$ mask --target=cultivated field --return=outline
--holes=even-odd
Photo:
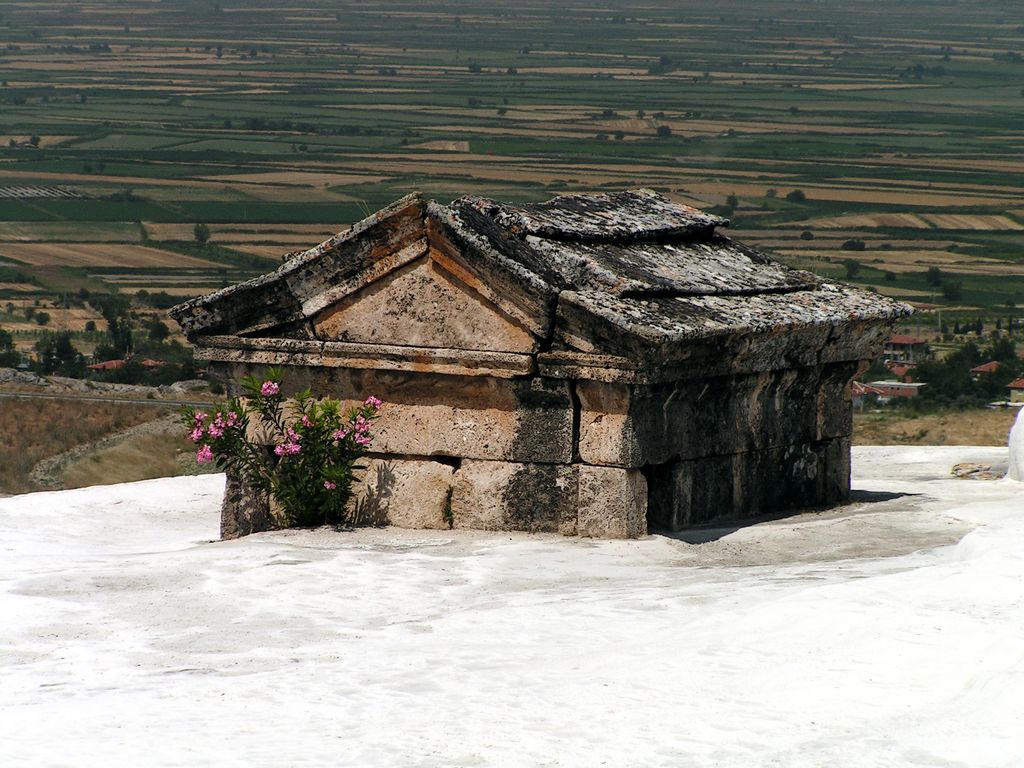
[[[1005,317],[1023,303],[1024,21],[1011,3],[993,0],[966,3],[756,0],[591,4],[516,3],[339,5],[328,0],[286,4],[265,0],[129,0],[66,4],[5,0],[0,6],[0,265],[18,274],[0,274],[0,298],[64,292],[77,281],[91,290],[153,290],[188,296],[273,268],[284,253],[310,246],[413,188],[444,201],[465,193],[534,201],[562,192],[612,190],[642,185],[730,216],[737,237],[769,249],[793,264],[869,286],[955,317]],[[193,227],[209,224],[209,245],[193,243]],[[78,197],[38,196],[56,188]]]

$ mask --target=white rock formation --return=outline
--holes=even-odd
[[[1024,408],[1021,408],[1009,436],[1009,465],[1007,478],[1018,481],[1024,481]]]

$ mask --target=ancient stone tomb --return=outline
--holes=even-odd
[[[850,382],[860,366],[877,354],[906,305],[787,267],[718,233],[727,221],[672,202],[649,190],[562,197],[538,204],[511,204],[467,196],[447,206],[409,195],[313,249],[289,257],[277,271],[178,306],[172,312],[196,348],[196,355],[231,389],[242,375],[273,365],[286,369],[285,387],[356,402],[373,393],[386,402],[374,439],[374,453],[357,501],[391,524],[408,527],[543,531],[594,537],[637,537],[649,531],[839,503],[848,498],[851,421]],[[240,535],[267,525],[265,505],[231,477],[224,506],[223,535]]]

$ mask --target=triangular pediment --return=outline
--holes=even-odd
[[[314,335],[320,340],[387,345],[524,353],[536,352],[537,340],[525,328],[496,304],[468,285],[441,264],[435,257],[440,255],[431,249],[423,256],[396,269],[327,306],[311,318]]]

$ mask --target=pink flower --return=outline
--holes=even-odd
[[[202,439],[204,432],[201,426],[196,426],[188,435],[189,439],[194,443],[198,442]]]
[[[371,442],[371,438],[367,435],[363,434],[357,434],[354,439],[357,444],[364,447],[369,446]]]
[[[307,415],[303,415],[302,419],[302,423],[304,427],[311,427],[314,423],[309,419]]]
[[[368,432],[370,428],[370,424],[364,417],[360,415],[356,419],[354,423],[354,429],[357,433],[364,434]]]
[[[262,384],[260,392],[262,396],[270,396],[278,394],[280,390],[279,385],[273,381],[266,381]]]
[[[335,490],[337,486],[336,484],[326,479],[323,484],[324,488],[328,490]]]
[[[343,440],[349,435],[349,431],[346,427],[346,429],[339,429],[335,430],[332,434],[332,438],[336,440]]]
[[[225,423],[220,412],[218,412],[214,420],[211,424],[208,429],[210,436],[214,438],[218,438],[222,436],[227,425]]]
[[[239,417],[237,413],[231,410],[227,415],[227,426],[231,427],[235,426],[238,422]]]
[[[213,460],[213,452],[209,445],[204,445],[197,451],[196,460],[198,464],[203,464]]]
[[[274,451],[276,455],[281,456],[293,455],[298,454],[301,450],[301,446],[294,442],[287,442],[275,446]]]
[[[204,412],[198,411],[194,413],[194,420],[196,424],[200,423],[206,419],[208,415]]]
[[[376,410],[381,407],[382,401],[376,397],[371,395],[364,401],[364,405],[368,406]]]

